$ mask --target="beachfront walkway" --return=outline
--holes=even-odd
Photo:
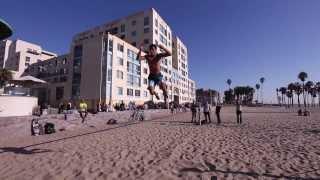
[[[294,113],[283,113],[288,110],[277,108],[246,108],[244,115],[244,124],[239,126],[236,122],[234,108],[223,108],[222,115],[222,123],[219,127],[215,124],[199,126],[190,124],[190,113],[177,114],[173,121],[168,112],[160,112],[149,116],[149,120],[137,123],[124,121],[116,125],[106,125],[102,115],[91,118],[83,128],[75,128],[59,132],[55,134],[35,137],[27,136],[10,136],[10,128],[17,129],[17,125],[0,126],[1,135],[0,140],[0,179],[120,179],[201,179],[209,179],[214,176],[219,179],[292,179],[296,178],[303,179],[320,179],[320,111],[312,113],[311,117],[299,117]],[[24,131],[31,127],[22,127]],[[74,127],[81,126],[76,122]]]

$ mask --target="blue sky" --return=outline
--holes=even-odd
[[[320,81],[320,1],[314,0],[267,0],[263,1],[253,0],[190,0],[186,1],[180,0],[171,1],[167,0],[156,1],[152,0],[141,0],[137,1],[127,0],[116,1],[96,0],[70,0],[66,1],[56,0],[31,0],[27,1],[15,0],[1,2],[1,12],[0,16],[11,24],[16,32],[12,38],[18,38],[39,44],[48,50],[60,54],[68,52],[71,39],[74,34],[104,23],[151,7],[155,8],[187,46],[189,51],[190,71],[191,76],[197,83],[197,87],[212,88],[221,91],[227,88],[226,79],[231,78],[233,82],[231,86],[242,85],[249,85],[254,86],[262,76],[266,78],[264,86],[265,101],[275,101],[275,88],[285,85],[292,81],[297,81],[297,74],[301,71],[307,71],[311,80]]]

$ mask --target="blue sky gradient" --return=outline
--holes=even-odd
[[[13,39],[17,38],[39,44],[47,50],[61,54],[68,52],[72,36],[77,33],[138,11],[154,7],[168,23],[172,29],[184,42],[188,46],[191,77],[196,81],[198,87],[211,88],[222,91],[227,88],[226,81],[228,77],[232,79],[232,86],[241,85],[249,85],[254,86],[262,76],[266,78],[264,86],[265,102],[275,101],[275,88],[285,85],[292,81],[297,81],[297,74],[301,71],[306,71],[309,75],[309,80],[320,81],[320,1],[314,0],[268,0],[264,1],[252,0],[215,0],[209,1],[190,0],[186,1],[180,0],[173,1],[167,0],[156,1],[152,0],[141,0],[137,1],[127,0],[117,1],[95,0],[70,0],[66,1],[56,0],[33,0],[27,1],[11,0],[1,2],[1,17],[11,24],[14,29]]]

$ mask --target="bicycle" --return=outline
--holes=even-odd
[[[144,111],[141,109],[138,108],[134,109],[130,116],[129,120],[132,121],[141,121],[145,120],[145,118]]]

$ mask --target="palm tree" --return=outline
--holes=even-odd
[[[309,95],[312,97],[312,89],[314,85],[315,84],[311,81],[307,81],[309,82],[306,82],[305,86],[305,90],[307,93],[307,95]],[[309,100],[309,96],[308,96],[307,96],[307,100],[308,108],[310,105]]]
[[[12,72],[6,69],[0,69],[0,88],[4,87],[9,80],[12,80],[13,76]]]
[[[295,89],[295,84],[294,83],[290,83],[287,88],[290,93],[290,96],[289,96],[291,99],[291,104],[293,108],[293,92]]]
[[[229,86],[229,89],[231,89],[231,86],[230,88],[232,81],[231,79],[227,79],[227,81],[226,81]]]
[[[307,78],[308,78],[308,74],[305,72],[301,72],[298,74],[298,78],[302,81],[302,90],[304,102],[304,106],[306,110],[306,102],[305,91],[305,87],[304,83]]]
[[[281,105],[278,93],[279,93],[279,89],[277,88],[276,87],[276,92],[277,96],[278,104],[280,104],[280,107]]]
[[[298,82],[297,82],[293,85],[295,85],[295,89],[294,90],[298,98],[298,107],[300,108],[301,107],[300,102],[300,96],[302,92],[302,88],[300,83]]]
[[[293,95],[290,90],[287,90],[286,93],[287,99],[288,97],[288,103],[287,101],[288,105],[288,109],[290,106],[290,100],[291,100]]]
[[[285,103],[285,99],[284,95],[285,95],[287,91],[286,87],[282,87],[278,90],[280,90],[282,97],[282,103]]]
[[[257,104],[258,102],[258,92],[260,88],[260,84],[257,83],[255,87],[256,87],[257,91]]]
[[[263,77],[260,78],[261,88],[261,102],[263,105],[263,83],[265,82],[265,78]]]

